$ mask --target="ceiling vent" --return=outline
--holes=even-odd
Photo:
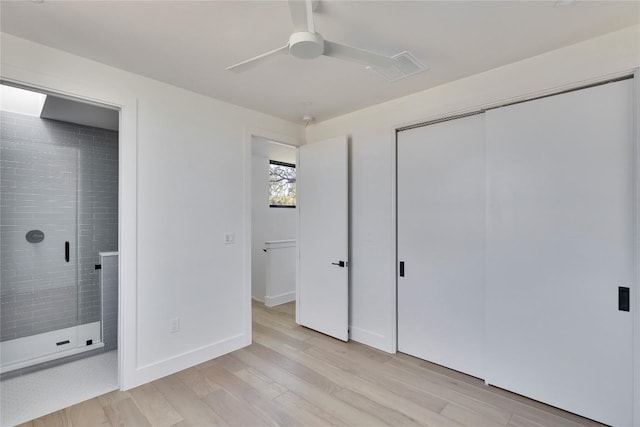
[[[404,51],[391,57],[397,61],[397,63],[390,67],[366,67],[377,73],[386,79],[393,82],[419,73],[428,69],[428,67],[424,66],[414,55],[407,51]]]

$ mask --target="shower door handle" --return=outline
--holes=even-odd
[[[65,244],[65,261],[68,263],[70,259],[70,245],[69,241],[66,241]]]

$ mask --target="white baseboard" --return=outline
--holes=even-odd
[[[350,330],[349,339],[369,346],[389,353],[395,353],[395,345],[389,341],[389,337],[380,334],[356,327],[350,325],[349,330]]]
[[[265,296],[265,306],[270,307],[290,302],[296,299],[295,291],[290,292],[274,296]]]
[[[243,333],[191,351],[147,365],[139,367],[129,377],[129,381],[122,385],[122,390],[127,390],[194,366],[204,362],[247,346],[251,344],[251,337]]]

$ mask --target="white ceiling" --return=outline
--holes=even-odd
[[[320,1],[315,14],[316,29],[327,39],[388,55],[408,50],[431,69],[426,72],[392,83],[357,64],[326,57],[304,60],[286,56],[240,75],[227,71],[225,67],[286,44],[292,30],[287,1],[61,1],[45,0],[44,3],[4,1],[0,4],[2,31],[236,104],[300,123],[302,114],[311,114],[319,121],[435,86],[639,23],[639,1],[576,1],[561,8],[553,1]]]

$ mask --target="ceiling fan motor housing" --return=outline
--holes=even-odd
[[[324,39],[319,33],[305,32],[295,32],[290,36],[289,43],[289,51],[294,56],[301,59],[312,59],[321,56],[324,50]]]

